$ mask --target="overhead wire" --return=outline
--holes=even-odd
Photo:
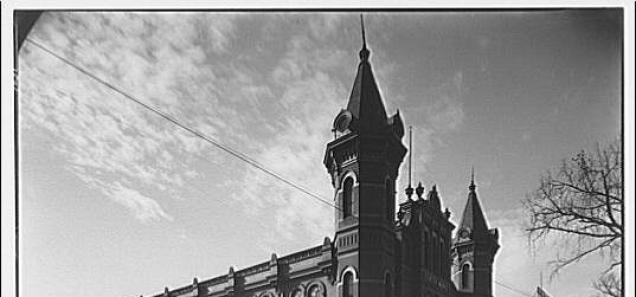
[[[290,186],[312,198],[326,205],[341,211],[339,207],[333,204],[326,199],[318,195],[275,172],[251,157],[218,141],[195,129],[190,127],[171,116],[158,109],[153,107],[112,84],[50,49],[41,43],[28,37],[25,40],[80,72],[137,104],[186,131],[225,152],[259,170]],[[495,283],[513,292],[529,297],[535,297],[495,279]],[[202,193],[201,189],[195,188],[198,192]],[[259,226],[264,227],[260,222]],[[205,158],[201,157],[205,160],[210,161]]]
[[[321,196],[312,192],[311,191],[284,177],[280,174],[268,168],[259,162],[249,156],[234,149],[218,141],[195,129],[190,127],[166,113],[155,108],[105,80],[92,73],[83,67],[78,65],[72,61],[55,52],[39,42],[27,37],[26,40],[35,46],[65,63],[80,72],[139,105],[161,117],[182,129],[218,148],[259,170],[292,187],[312,198],[324,204],[339,210],[340,208]]]
[[[194,185],[190,184],[186,189],[196,192],[203,197],[207,195],[203,190],[198,187]],[[247,216],[243,217],[252,221],[264,229],[269,229],[269,227],[265,226],[261,221],[251,216]],[[193,156],[199,159],[209,163],[213,164],[215,163],[202,155],[197,154],[193,154]],[[217,199],[215,200],[228,207],[233,207],[229,202],[223,199]],[[134,126],[130,125],[129,122],[122,121],[121,124],[127,126],[125,127],[134,128]],[[77,102],[70,99],[66,99],[66,97],[59,97],[61,98],[65,98],[61,100],[67,100],[67,102]],[[142,136],[145,132],[138,131]]]
[[[500,281],[496,280],[493,281],[500,286],[505,288],[511,291],[524,296],[529,297],[536,297],[513,287],[509,285],[505,284]]]

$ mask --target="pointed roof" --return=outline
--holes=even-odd
[[[459,226],[458,230],[465,228],[471,231],[472,234],[488,234],[488,227],[481,207],[475,191],[476,187],[474,183],[474,173],[471,173],[471,180],[469,188],[469,193],[467,202],[463,212],[461,222]]]
[[[436,210],[440,210],[441,205],[440,201],[436,187],[436,185],[433,185],[427,196],[427,200],[428,200],[432,208]]]
[[[379,92],[370,64],[368,60],[370,53],[366,46],[366,40],[363,21],[361,19],[363,45],[360,54],[360,61],[357,74],[353,86],[346,110],[347,109],[351,113],[358,123],[359,130],[373,130],[384,127],[388,125],[386,111]]]

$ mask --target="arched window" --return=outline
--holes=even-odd
[[[389,222],[392,222],[394,218],[393,209],[393,205],[390,204],[394,202],[393,201],[392,197],[394,193],[394,190],[391,184],[391,180],[387,179],[385,182],[385,191],[386,211],[386,217]]]
[[[342,208],[343,214],[343,218],[346,218],[352,215],[353,197],[353,178],[349,177],[345,180],[343,187],[343,203]]]
[[[343,297],[353,297],[353,274],[350,272],[346,272],[343,278],[342,287]]]
[[[462,266],[461,277],[461,285],[462,289],[466,289],[470,288],[470,279],[469,281],[470,275],[470,265],[466,263]]]
[[[387,297],[391,297],[393,289],[391,277],[389,273],[388,272],[385,276],[385,291],[384,296]]]

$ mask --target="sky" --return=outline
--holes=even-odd
[[[20,217],[23,296],[146,296],[191,283],[194,277],[203,280],[270,259],[271,252],[282,255],[321,244],[325,236],[333,238],[332,209],[190,134],[86,76],[26,41],[20,52],[19,105],[21,197]],[[589,296],[594,294],[591,284],[599,275],[608,259],[595,254],[551,278],[549,261],[562,251],[552,245],[558,238],[530,245],[522,228],[527,218],[520,201],[538,185],[540,176],[580,150],[613,141],[621,134],[621,21],[619,11],[562,11],[434,12],[367,12],[365,18],[370,60],[389,115],[399,110],[407,126],[413,126],[413,177],[429,190],[434,183],[455,224],[467,198],[470,168],[474,166],[478,194],[490,227],[499,228],[501,247],[495,261],[495,279],[530,295],[543,278],[544,287],[555,296]],[[331,129],[334,117],[346,104],[355,76],[361,42],[358,13],[341,12],[234,12],[230,13],[154,12],[44,12],[28,36],[162,112],[242,153],[326,199],[334,199],[329,177],[322,163],[326,143],[333,139]],[[499,285],[493,285],[497,297],[522,296]],[[400,168],[399,189],[405,188],[407,167]]]

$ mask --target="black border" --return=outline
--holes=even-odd
[[[18,59],[19,55],[17,26],[15,16],[17,12],[31,12],[35,11],[48,12],[172,12],[208,12],[212,13],[227,12],[280,12],[284,13],[313,12],[341,12],[345,13],[358,12],[414,13],[427,12],[451,12],[455,13],[476,12],[547,12],[570,11],[595,11],[615,9],[620,11],[620,29],[621,37],[620,42],[621,64],[621,101],[620,114],[621,123],[620,132],[622,168],[622,184],[623,200],[625,193],[625,114],[625,48],[625,6],[600,6],[598,7],[535,7],[493,8],[481,8],[477,7],[471,8],[435,8],[409,7],[341,8],[322,8],[318,7],[302,8],[213,8],[209,9],[203,8],[174,8],[170,9],[162,8],[138,8],[114,9],[110,8],[72,9],[41,9],[33,8],[13,10],[13,26],[14,92],[14,117],[13,121],[14,129],[14,185],[15,189],[14,206],[15,215],[14,219],[15,237],[15,296],[19,297],[19,191],[19,127],[18,112],[19,100]],[[623,226],[623,235],[621,239],[621,283],[623,297],[626,293],[625,276],[625,229],[625,200],[622,201],[621,218]],[[636,6],[636,2],[632,5]]]

